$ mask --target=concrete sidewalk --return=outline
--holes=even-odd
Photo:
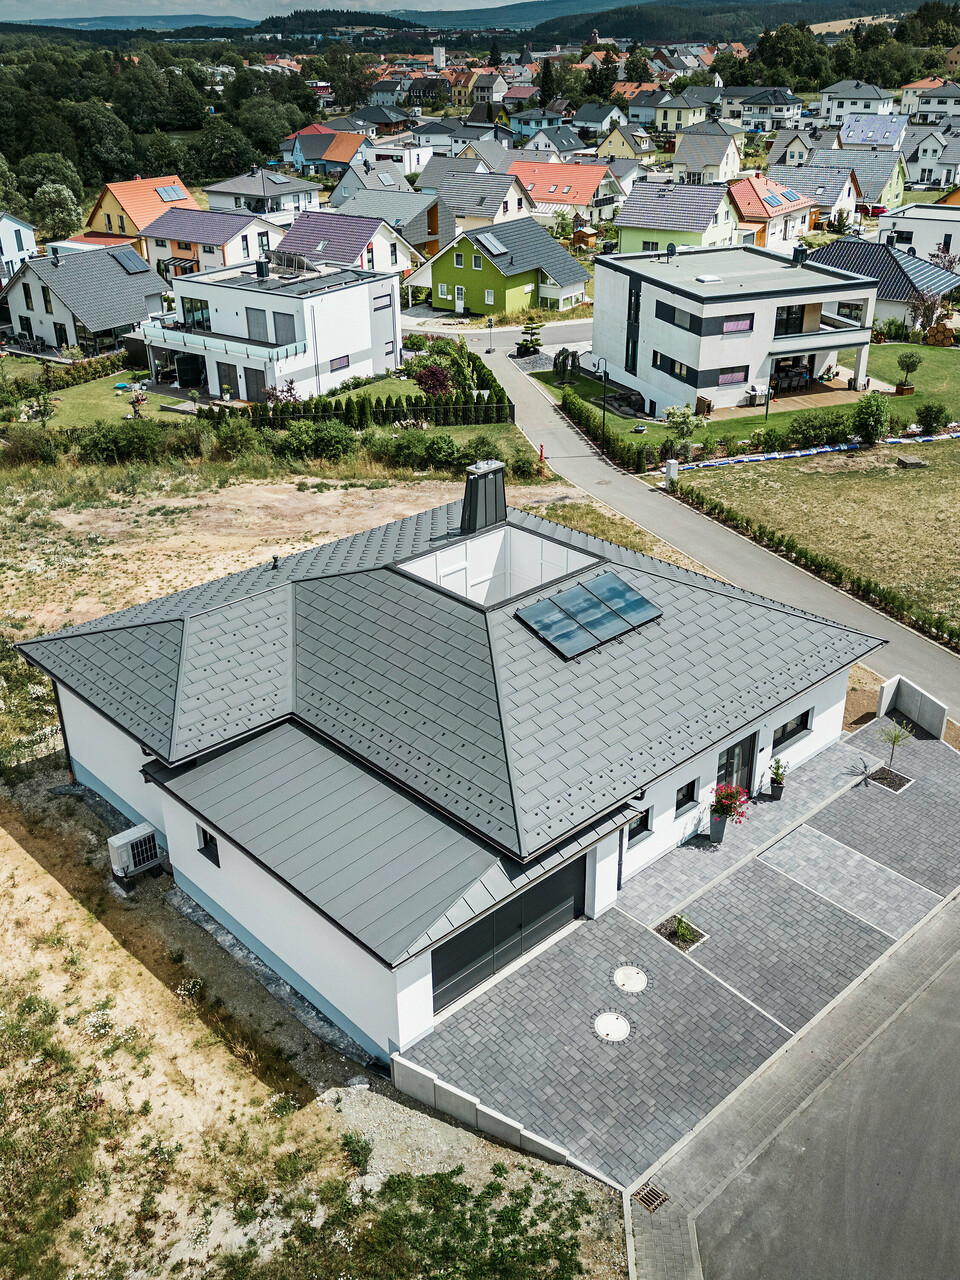
[[[520,372],[503,351],[499,350],[486,358],[517,408],[517,424],[537,450],[543,445],[547,461],[554,470],[612,508],[736,585],[882,638],[888,644],[871,656],[870,665],[885,677],[902,674],[947,704],[951,718],[960,720],[960,658],[784,560],[674,500],[660,490],[612,465],[573,427],[540,385]]]

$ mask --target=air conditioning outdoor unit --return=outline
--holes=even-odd
[[[107,838],[113,873],[124,880],[159,864],[161,860],[161,850],[157,842],[155,829],[150,824],[144,823]]]

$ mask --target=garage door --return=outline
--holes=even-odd
[[[438,1012],[584,912],[586,860],[584,856],[543,880],[434,950],[432,956],[434,1011]]]

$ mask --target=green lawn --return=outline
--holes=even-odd
[[[7,378],[19,377],[28,377],[36,379],[39,374],[42,362],[29,357],[11,355],[4,356],[0,362],[0,367]]]
[[[905,191],[902,203],[903,206],[915,203],[933,203],[939,200],[948,193],[948,189],[944,188],[928,191]]]
[[[98,419],[110,422],[120,421],[133,411],[129,403],[130,392],[126,391],[118,395],[115,390],[115,384],[127,380],[128,374],[118,373],[110,376],[56,392],[54,398],[55,410],[51,422],[54,427],[79,428],[89,426]],[[160,404],[171,402],[169,398],[154,394],[147,394],[147,404],[140,409],[145,417],[158,417]]]
[[[921,356],[923,363],[910,379],[917,388],[913,396],[895,400],[892,410],[912,421],[917,410],[922,404],[934,401],[942,401],[952,419],[960,415],[960,348],[922,347],[909,347]],[[868,373],[892,384],[900,381],[903,375],[897,363],[898,356],[908,348],[908,344],[885,343],[871,345],[868,363]]]

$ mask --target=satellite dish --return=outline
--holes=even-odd
[[[911,246],[907,250],[908,257],[909,256],[915,257],[917,252],[915,247]]]
[[[668,259],[676,255],[677,251],[677,246],[672,242],[668,242],[666,249]]]

